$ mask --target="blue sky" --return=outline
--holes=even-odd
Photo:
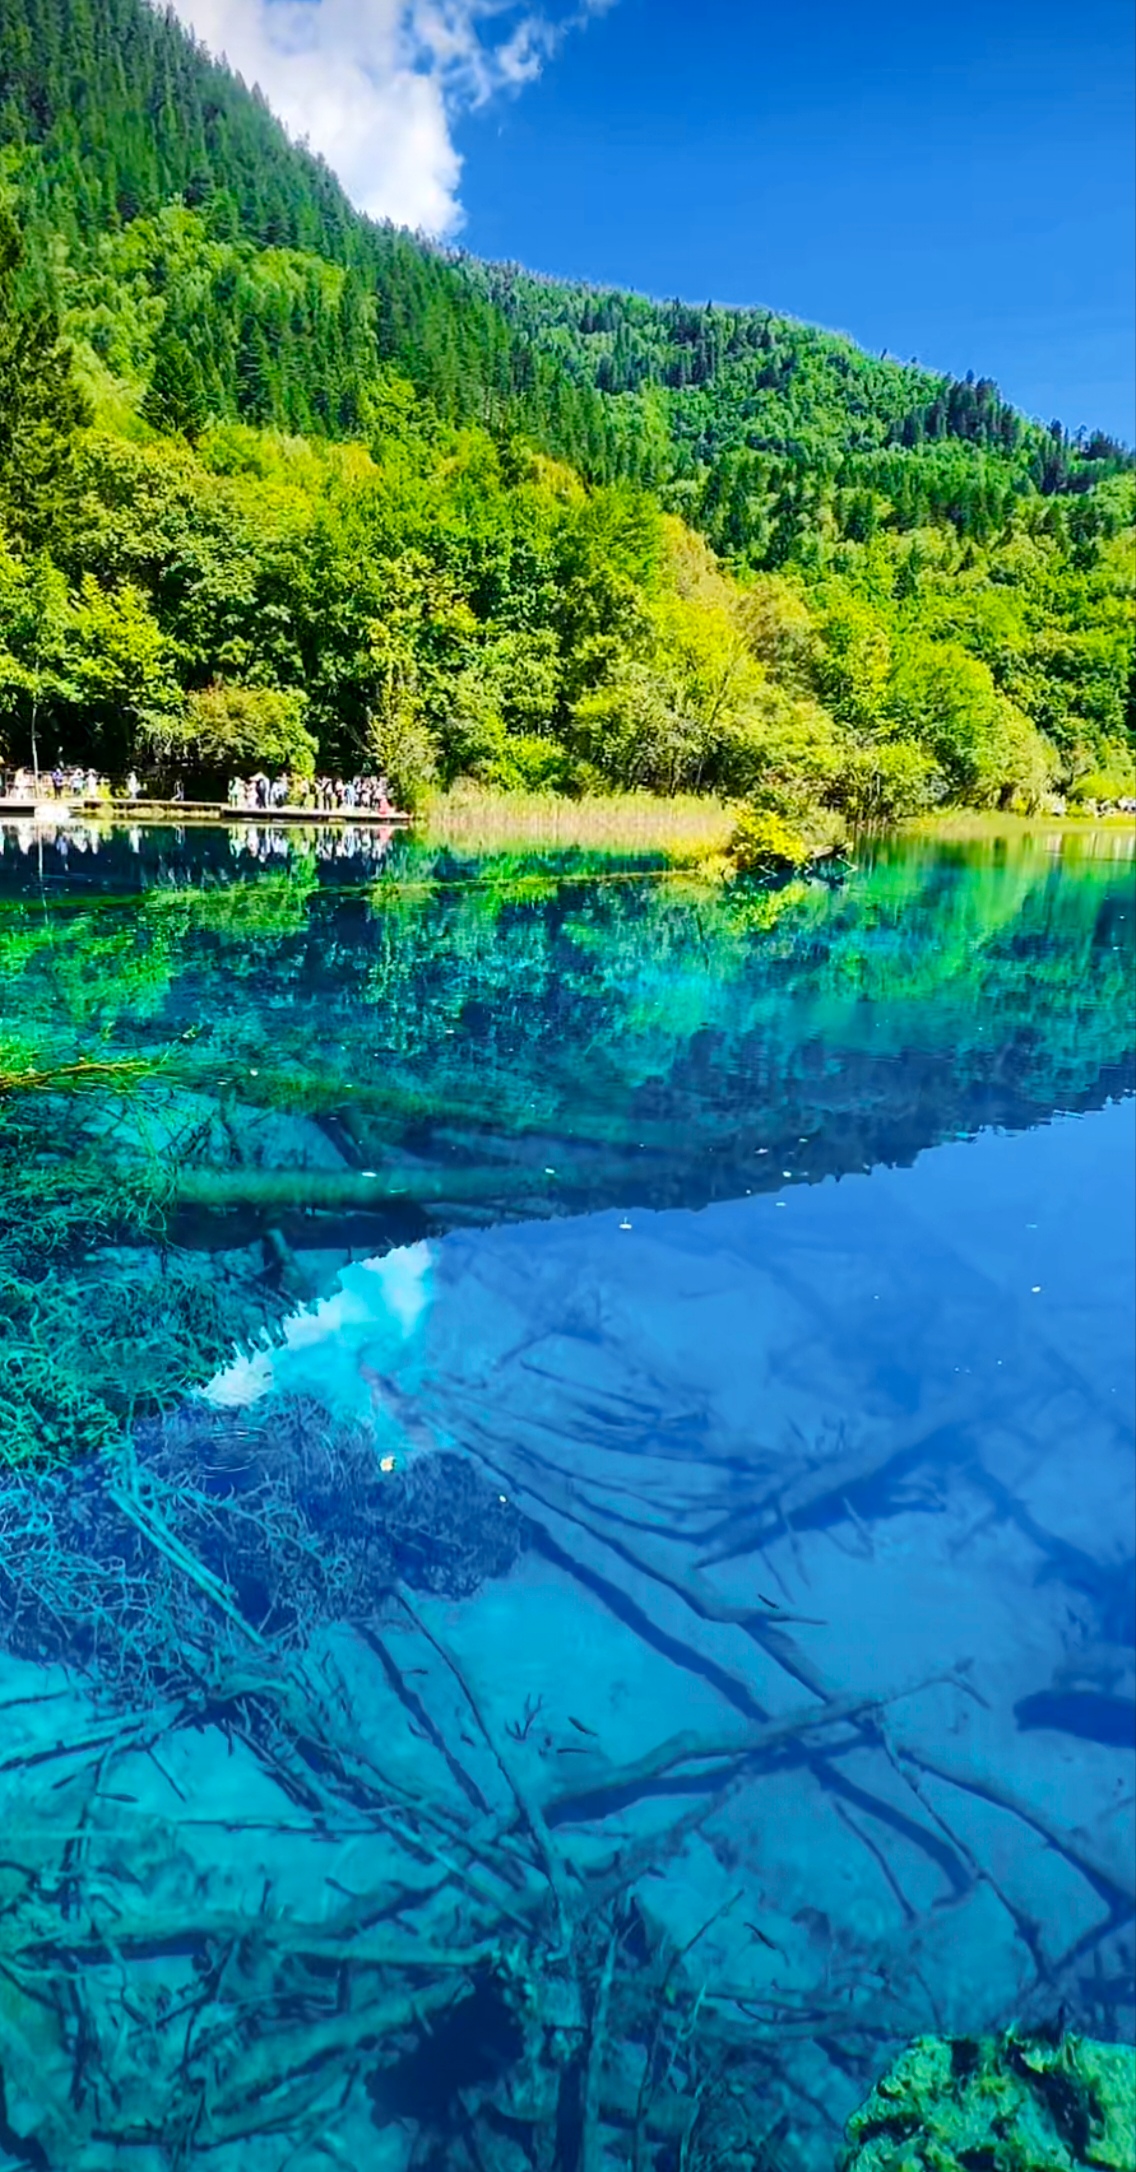
[[[667,295],[763,303],[935,366],[996,376],[1008,395],[1029,412],[1133,436],[1134,44],[1131,0],[955,2],[945,9],[829,1],[776,7],[744,0],[621,0],[558,53],[524,95],[483,107],[458,123],[466,244],[479,253]]]
[[[201,37],[262,87],[289,128],[321,150],[365,209],[460,240],[479,254],[666,296],[757,303],[848,332],[862,343],[946,369],[992,375],[1027,412],[1135,438],[1133,309],[1136,16],[1131,0],[959,0],[939,10],[891,0],[564,0],[173,0]]]

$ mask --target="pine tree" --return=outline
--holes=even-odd
[[[61,339],[57,315],[47,304],[22,300],[17,283],[23,252],[19,231],[10,213],[0,205],[0,519],[14,537],[34,546],[65,528],[69,514],[74,432],[88,417],[87,404],[73,374],[71,349]]]
[[[326,165],[290,141],[265,104],[188,37],[173,14],[143,0],[0,0],[0,150],[17,196],[28,252],[17,284],[48,313],[106,281],[106,248],[127,224],[161,222],[178,205],[195,214],[196,247],[154,256],[125,338],[148,385],[145,412],[154,423],[192,437],[208,414],[339,436],[359,430],[387,367],[411,382],[447,420],[522,430],[545,451],[579,463],[588,481],[636,475],[684,506],[705,503],[707,530],[723,549],[753,565],[788,562],[808,542],[812,514],[794,497],[803,467],[838,478],[843,500],[886,498],[885,528],[942,520],[977,534],[994,532],[1012,495],[1081,493],[1132,465],[1125,449],[1097,436],[1081,443],[1015,415],[990,379],[942,377],[759,310],[726,310],[558,284],[433,248],[356,213]],[[782,473],[733,488],[737,453],[780,460]]]
[[[192,443],[208,423],[209,413],[201,370],[190,348],[175,334],[162,334],[156,344],[150,381],[142,402],[141,413],[155,428],[181,435]]]
[[[236,355],[236,389],[238,409],[243,421],[262,424],[271,421],[275,412],[272,358],[264,331],[257,317],[249,311],[242,320]]]

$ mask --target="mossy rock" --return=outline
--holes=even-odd
[[[1056,2041],[1009,2032],[1005,2036],[976,2039],[919,2038],[904,2051],[849,2123],[841,2172],[1089,2172],[1131,2172],[1136,2163],[1136,2050],[1067,2034]]]

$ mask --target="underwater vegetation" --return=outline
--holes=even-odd
[[[137,2162],[172,2172],[200,2161],[236,2171],[274,2140],[314,2170],[329,2132],[360,2162],[430,2172],[824,2172],[833,2156],[803,2138],[813,2035],[866,2087],[918,1990],[922,1935],[911,1928],[842,1950],[815,1904],[788,1915],[755,1887],[744,1842],[777,1778],[882,1746],[918,1781],[953,1772],[889,1722],[920,1684],[841,1695],[798,1641],[792,1611],[726,1602],[699,1571],[662,1546],[663,1494],[640,1526],[596,1482],[569,1492],[533,1407],[524,1431],[507,1394],[484,1407],[455,1380],[403,1413],[392,1382],[385,1401],[407,1421],[402,1454],[384,1457],[374,1419],[345,1417],[312,1395],[271,1390],[248,1404],[198,1398],[136,1423],[125,1446],[45,1471],[23,1466],[0,1484],[0,1644],[6,1651],[0,1755],[0,2063],[5,2145],[20,2163],[60,2172]],[[1131,2056],[1106,2046],[1020,2037],[996,2044],[919,2042],[890,2071],[850,2127],[847,2172],[1123,2172]],[[765,1719],[734,1671],[731,1712],[631,1754],[625,1706],[611,1735],[595,1701],[608,1669],[580,1664],[597,1632],[579,1604],[545,1703],[478,1665],[471,1609],[523,1582],[531,1552],[613,1597],[630,1643],[674,1651],[701,1623],[731,1624],[786,1672],[792,1700]],[[769,1472],[770,1498],[807,1529],[809,1501],[856,1482],[847,1454],[837,1471]],[[1100,1849],[1048,1822],[1048,1840],[1129,1921],[1124,1881]],[[961,1847],[949,1915],[984,1888]],[[622,1456],[633,1411],[616,1395],[606,1417]],[[664,1459],[673,1520],[687,1467]],[[715,1492],[706,1490],[692,1537],[714,1532]],[[1013,1812],[996,1775],[964,1782]],[[971,1689],[950,1671],[931,1677],[965,1705]],[[858,1766],[860,1809],[880,1783]],[[957,1844],[941,1810],[931,1845]],[[1036,1948],[1046,1998],[1058,1975]],[[545,1345],[521,1355],[529,1383]]]
[[[635,1890],[706,1822],[705,1801],[588,1869],[571,1867],[554,1840],[525,1755],[535,1713],[502,1730],[444,1630],[415,1594],[462,1600],[515,1566],[530,1525],[468,1458],[420,1454],[401,1473],[383,1470],[366,1426],[343,1423],[311,1399],[269,1399],[240,1412],[195,1403],[137,1428],[130,1450],[45,1474],[14,1473],[0,1489],[0,1639],[15,1658],[61,1663],[4,1698],[5,1854],[0,1919],[0,2063],[5,2141],[24,2163],[71,2169],[100,2162],[99,2145],[143,2150],[164,2167],[267,2136],[315,2132],[334,2094],[363,2086],[355,2116],[380,2128],[411,2120],[417,2133],[407,2166],[593,2172],[612,2160],[655,2172],[680,2161],[693,2172],[777,2172],[788,2116],[769,2107],[777,2033],[704,2012],[694,1949],[740,1893],[680,1943],[660,1932]],[[355,1871],[333,1912],[309,1918],[301,1901],[252,1912],[195,1858],[194,1828],[236,1829],[286,1853],[349,1850]],[[766,1730],[769,1750],[844,1723],[865,1699],[805,1709]],[[397,1743],[410,1724],[449,1783],[428,1785]],[[389,1717],[379,1734],[359,1679],[364,1655],[386,1690]],[[165,1810],[139,1784],[148,1759],[164,1782]],[[202,1751],[221,1740],[229,1779],[211,1778]]]
[[[911,2044],[877,2085],[866,2105],[850,2121],[842,2172],[1085,2172],[1089,2166],[1124,2172],[1136,2161],[1136,2053],[1130,2045],[1100,2043],[1073,2035],[1028,2036],[1011,2031],[995,2038],[945,2040],[929,2037]]]
[[[119,1454],[87,1457],[68,1470],[18,1471],[0,1485],[0,1642],[15,1655],[93,1669],[102,1690],[134,1700],[142,1688],[167,1691],[223,1652],[234,1663],[273,1640],[290,1648],[330,1622],[365,1620],[397,1583],[453,1598],[470,1597],[487,1577],[507,1574],[525,1541],[525,1519],[464,1459],[440,1451],[397,1468],[378,1456],[371,1430],[336,1416],[310,1398],[274,1397],[247,1411],[218,1410],[200,1399],[138,1424]]]
[[[237,1342],[262,1329],[274,1313],[272,1294],[245,1268],[233,1274],[215,1273],[212,1262],[169,1244],[166,1229],[170,1173],[151,1152],[107,1153],[108,1126],[128,1137],[137,1078],[107,1063],[95,1088],[84,1066],[83,1093],[54,1069],[42,1087],[21,1076],[18,1091],[0,1094],[0,1466],[41,1466],[80,1457],[122,1440],[136,1412],[171,1405],[214,1371]]]

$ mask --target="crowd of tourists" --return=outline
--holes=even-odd
[[[65,765],[58,761],[49,769],[37,770],[25,765],[12,771],[0,770],[0,799],[19,804],[46,802],[52,800],[87,803],[110,800],[123,795],[132,802],[142,797],[142,785],[135,771],[129,772],[118,795],[109,778],[92,767]],[[179,779],[170,797],[181,800],[185,795]]]
[[[385,819],[393,814],[387,778],[380,775],[302,777],[298,775],[257,773],[229,778],[227,801],[233,811],[270,813],[285,807],[327,814],[362,811]],[[51,800],[87,803],[123,798],[133,805],[148,797],[163,804],[183,805],[187,797],[182,779],[165,780],[160,788],[146,792],[136,771],[130,770],[117,791],[109,779],[95,769],[57,763],[48,771],[23,766],[12,770],[0,769],[0,803],[40,803]]]
[[[22,803],[50,798],[87,800],[110,795],[109,783],[93,768],[56,763],[50,771],[38,771],[26,766],[0,771],[0,798]]]
[[[387,780],[382,776],[356,776],[345,780],[339,776],[322,775],[310,778],[283,774],[274,777],[258,772],[248,777],[232,776],[228,788],[228,803],[233,809],[267,811],[284,807],[309,809],[326,813],[359,810],[375,813],[383,819],[393,813]]]

